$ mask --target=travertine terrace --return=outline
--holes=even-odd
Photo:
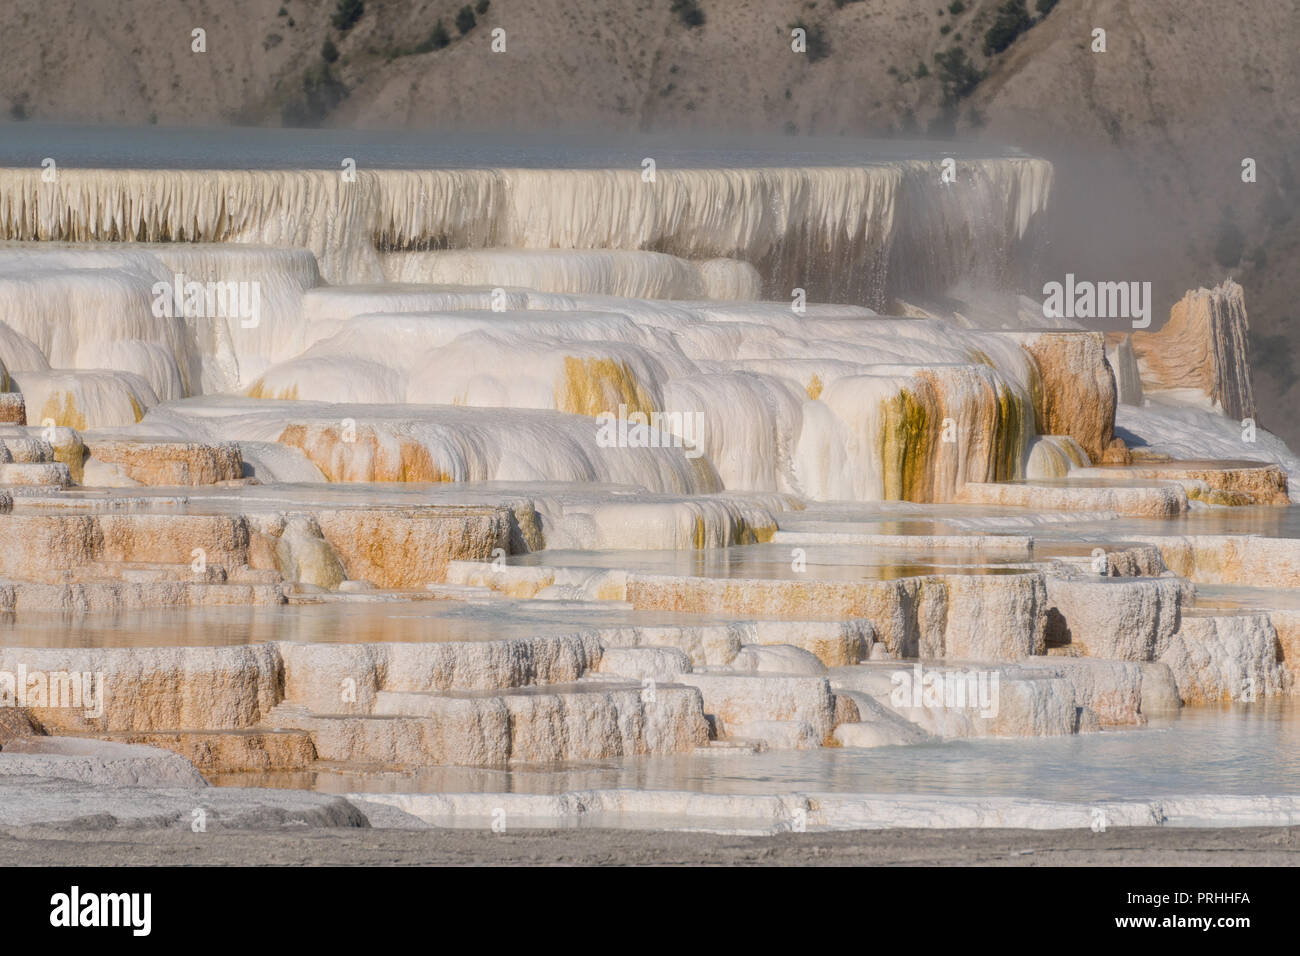
[[[726,761],[731,776],[761,753],[910,746],[938,739],[1077,735],[1137,727],[1181,709],[1291,695],[1300,664],[1300,539],[1289,499],[1300,461],[1256,423],[1245,352],[1246,292],[1232,282],[1188,293],[1163,331],[1116,335],[1043,316],[1039,301],[1004,293],[1050,202],[1051,165],[1025,156],[962,159],[956,183],[942,186],[934,158],[816,167],[640,168],[327,170],[67,169],[0,169],[0,724],[0,772],[70,779],[108,791],[239,782],[393,793],[347,800],[306,793],[246,797],[277,819],[349,821],[366,806],[374,825],[478,820],[496,809],[550,820],[625,814],[666,827],[726,818],[757,829],[979,821],[993,825],[1089,825],[1087,808],[873,802],[864,797],[706,795],[646,788],[510,796],[421,784],[435,768],[538,769],[657,757]],[[1214,816],[1202,803],[1112,806],[1116,825]],[[1241,802],[1240,815],[1296,812]],[[157,812],[188,819],[160,794]]]

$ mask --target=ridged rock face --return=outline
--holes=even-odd
[[[1112,439],[1116,404],[1116,387],[1114,374],[1106,358],[1104,337],[1101,333],[1079,332],[1047,332],[1027,337],[1023,345],[1034,358],[1037,372],[1034,399],[1038,433],[1049,435],[1068,435],[1077,441],[1093,461],[1100,461]]]
[[[259,724],[278,701],[281,666],[279,654],[272,644],[247,646],[159,648],[94,648],[61,650],[33,648],[0,648],[0,673],[27,675],[29,688],[47,687],[46,701],[25,700],[29,714],[49,732],[68,734],[111,731],[150,731],[183,728],[239,729]],[[37,673],[47,676],[45,680],[32,680]],[[81,696],[72,698],[74,683]],[[48,698],[59,695],[59,703]]]
[[[1290,503],[1288,474],[1278,465],[1248,462],[1190,462],[1144,462],[1126,466],[1120,474],[1130,479],[1175,482],[1183,486],[1189,499],[1215,505],[1235,506],[1256,504],[1285,505]],[[1080,468],[1075,473],[1076,478],[1098,478],[1113,477],[1118,473],[1107,469]]]
[[[358,587],[421,588],[442,580],[452,560],[488,560],[495,552],[540,546],[535,513],[521,501],[515,509],[487,506],[394,506],[386,508],[317,506],[280,511],[275,501],[243,513],[174,513],[169,509],[182,499],[163,496],[154,511],[148,498],[138,498],[121,510],[24,508],[4,516],[5,547],[0,549],[0,609],[7,611],[51,610],[76,612],[121,611],[152,607],[283,604],[287,584],[336,589],[349,579]],[[222,490],[211,490],[205,510],[230,511]]]
[[[1278,694],[1287,686],[1286,672],[1278,658],[1278,640],[1276,631],[1267,614],[1241,614],[1229,616],[1207,616],[1185,617],[1178,631],[1159,647],[1159,659],[1168,665],[1173,673],[1179,695],[1185,705],[1223,701],[1251,701]]]
[[[1295,539],[1266,537],[1251,535],[1201,535],[1171,536],[1148,538],[1159,549],[1166,564],[1173,572],[1203,583],[1242,585],[1271,588],[1300,588],[1300,542]]]
[[[386,280],[392,282],[535,289],[542,292],[610,294],[628,298],[750,300],[761,298],[761,280],[755,268],[747,262],[722,258],[693,262],[661,253],[619,250],[493,249],[384,253],[381,259]]]
[[[707,742],[707,730],[696,693],[665,687],[652,709],[641,701],[639,691],[632,689],[585,693],[515,694],[478,698],[428,697],[421,703],[426,715],[385,714],[381,717],[286,718],[286,725],[311,731],[320,760],[399,767],[446,766],[502,766],[510,763],[547,764],[688,751]],[[410,703],[399,698],[391,702],[395,706]]]
[[[1277,634],[1278,644],[1278,661],[1286,671],[1289,689],[1293,694],[1300,685],[1300,649],[1300,612],[1292,610],[1277,610],[1270,612],[1269,616]]]
[[[99,462],[112,465],[132,481],[144,485],[202,485],[238,479],[243,476],[243,464],[238,447],[230,443],[171,442],[163,441],[102,439],[94,438],[86,446],[88,454]]]
[[[777,730],[771,723],[789,724],[796,742],[806,740],[811,747],[821,746],[830,736],[835,724],[835,698],[826,678],[778,676],[766,677],[703,674],[691,674],[683,676],[682,681],[698,689],[702,695],[704,712],[713,716],[717,735],[732,737],[765,736]]]
[[[1081,709],[1073,684],[1053,669],[1013,665],[956,666],[930,662],[920,664],[898,661],[835,670],[831,679],[836,694],[850,698],[857,704],[862,720],[872,726],[872,733],[857,733],[853,722],[837,726],[834,736],[845,746],[857,746],[861,736],[871,740],[885,729],[892,738],[899,736],[883,717],[899,718],[920,735],[889,741],[898,744],[945,738],[1056,736],[1079,733]],[[926,674],[943,681],[942,688],[927,695],[923,689]]]
[[[1047,605],[1043,577],[1037,574],[930,576],[884,581],[796,581],[688,578],[652,575],[629,575],[626,595],[635,608],[795,619],[860,618],[868,619],[890,653],[901,656],[1007,659],[1040,652],[1044,647]]]
[[[1149,717],[1176,711],[1181,705],[1172,674],[1167,665],[1159,662],[1142,663],[1108,660],[1091,657],[1054,657],[1042,662],[1047,669],[1070,682],[1076,702],[1094,712],[1101,726],[1134,726],[1146,724]]]
[[[25,400],[20,392],[0,392],[0,425],[24,425],[26,421],[26,409]]]
[[[1143,386],[1148,393],[1172,392],[1180,396],[1196,398],[1220,410],[1231,419],[1255,417],[1255,405],[1248,364],[1248,324],[1242,287],[1230,280],[1214,288],[1190,291],[1172,309],[1168,323],[1156,333],[1133,332],[1132,347],[1138,359]]]
[[[246,521],[239,517],[184,515],[112,514],[88,515],[43,515],[21,514],[6,517],[7,529],[13,536],[10,546],[0,550],[0,571],[20,579],[47,570],[74,568],[96,562],[157,562],[187,566],[194,560],[193,549],[203,547],[211,564],[247,564],[249,537]]]
[[[53,241],[240,242],[308,248],[315,254],[327,279],[379,279],[377,254],[367,240],[377,197],[377,180],[363,173],[357,183],[346,183],[333,171],[232,171],[90,170],[60,169],[57,183],[42,184],[39,170],[7,170],[0,187],[0,220],[5,238]]]
[[[1020,477],[1032,427],[1024,398],[994,371],[977,365],[914,369],[879,367],[878,374],[837,379],[821,393],[821,398],[847,430],[840,455],[832,452],[835,429],[823,444],[811,435],[801,435],[799,463],[809,478],[809,491],[816,497],[868,500],[951,501],[967,482],[1000,481]],[[841,455],[861,464],[856,468],[835,467]]]
[[[377,282],[384,276],[379,250],[460,248],[652,250],[690,259],[736,258],[756,265],[767,295],[785,297],[798,286],[817,299],[880,304],[888,298],[891,248],[899,243],[899,281],[909,287],[946,281],[971,268],[985,274],[1005,271],[1017,241],[1045,206],[1051,183],[1051,164],[1035,159],[964,160],[960,166],[974,186],[944,198],[934,187],[940,168],[929,161],[851,167],[659,170],[654,183],[643,182],[641,169],[537,169],[359,170],[353,183],[333,171],[60,170],[57,183],[41,183],[41,170],[6,170],[0,177],[0,238],[51,241],[239,242],[307,248],[314,253],[330,282]],[[916,255],[917,248],[943,247],[945,233],[961,248]]]
[[[381,690],[421,693],[449,693],[525,687],[531,685],[573,683],[599,664],[602,650],[598,636],[591,632],[557,637],[539,637],[529,640],[431,643],[427,644],[318,644],[285,642],[280,645],[285,667],[284,700],[323,713],[369,713]],[[340,693],[346,681],[356,700],[345,705]]]
[[[494,550],[510,548],[510,526],[508,513],[499,508],[455,508],[444,512],[390,511],[363,509],[322,509],[315,512],[315,519],[325,539],[341,560],[348,577],[388,588],[419,587],[444,578],[448,562],[454,558],[489,558]]]
[[[1157,656],[1157,648],[1165,645],[1180,626],[1182,606],[1192,604],[1193,589],[1182,579],[1106,579],[1098,580],[1047,578],[1047,595],[1050,606],[1046,638],[1049,645],[1068,646],[1092,657],[1131,661],[1151,661]]]

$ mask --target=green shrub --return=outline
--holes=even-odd
[[[331,20],[332,26],[339,31],[344,33],[351,29],[364,13],[364,5],[363,0],[337,0],[336,10]]]
[[[486,14],[490,6],[490,0],[478,0],[475,6],[476,13],[481,16]]]
[[[421,54],[445,48],[451,43],[451,36],[440,18],[435,24],[428,37],[415,47],[412,52]]]
[[[831,50],[830,43],[820,25],[808,26],[801,20],[791,24],[791,29],[804,29],[806,37],[806,56],[810,62],[815,62],[829,56]]]
[[[683,25],[689,28],[695,28],[703,25],[706,21],[705,14],[698,4],[698,0],[672,0],[671,9]]]
[[[327,37],[322,45],[321,52],[322,59],[327,63],[333,63],[337,61],[339,57],[339,51],[331,39]]]
[[[469,5],[465,5],[457,12],[454,23],[460,35],[464,35],[471,31],[477,24],[476,18],[473,10]]]
[[[983,50],[985,54],[990,56],[1001,52],[1006,49],[1024,32],[1033,25],[1026,6],[1026,0],[1006,0],[998,8],[992,27],[985,33]]]
[[[956,46],[943,53],[937,53],[934,58],[937,65],[937,76],[941,84],[945,103],[954,104],[971,93],[983,78],[983,74],[970,62],[964,49]]]

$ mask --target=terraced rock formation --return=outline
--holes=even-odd
[[[1234,284],[1190,294],[1161,333],[1120,338],[1043,316],[1024,298],[944,295],[977,278],[1000,281],[1046,205],[1052,168],[1027,157],[966,162],[967,183],[932,204],[917,199],[938,168],[930,159],[852,167],[678,170],[651,184],[625,169],[363,171],[354,183],[320,170],[71,170],[51,184],[29,171],[1,170],[0,325],[4,424],[0,426],[0,773],[156,789],[197,770],[212,781],[393,794],[380,801],[246,797],[274,818],[456,822],[506,799],[426,784],[429,772],[547,774],[557,768],[677,760],[697,779],[721,759],[734,775],[763,753],[848,751],[977,738],[1059,737],[1146,726],[1183,708],[1250,704],[1293,694],[1300,662],[1300,532],[1289,495],[1300,461],[1250,418],[1243,290]],[[638,795],[519,795],[522,815],[649,814],[663,824],[721,815],[773,825],[873,826],[915,817],[842,797],[692,799],[650,787]],[[1138,822],[1159,814],[1144,802],[1113,810]],[[997,262],[971,252],[996,239]]]

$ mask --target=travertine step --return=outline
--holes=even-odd
[[[0,423],[18,425],[25,425],[26,419],[26,407],[24,397],[21,392],[0,392]]]
[[[605,647],[597,670],[603,676],[618,677],[640,681],[646,679],[661,682],[671,681],[692,670],[691,658],[681,649],[662,647]]]
[[[79,432],[67,426],[43,427],[26,427],[21,421],[13,424],[0,423],[0,461],[19,463],[45,463],[58,462],[66,465],[73,483],[81,483],[86,448]]]
[[[787,622],[820,619],[824,622],[869,620],[876,638],[896,657],[950,657],[964,659],[1007,660],[1042,652],[1048,605],[1043,573],[1035,572],[990,574],[934,574],[883,580],[812,580],[702,577],[660,574],[629,574],[626,595],[636,610],[662,610],[777,620]]]
[[[153,746],[180,754],[205,773],[232,773],[258,771],[300,770],[308,768],[316,761],[316,751],[310,735],[302,731],[256,728],[245,728],[234,730],[191,729],[187,730],[163,730],[96,735],[101,739]]]
[[[235,566],[249,563],[249,527],[243,517],[224,515],[128,513],[70,514],[24,511],[10,515],[5,522],[10,546],[0,550],[0,573],[19,578],[33,569],[65,569],[97,562],[191,564],[200,548],[205,563]]]
[[[206,485],[240,479],[243,475],[243,461],[237,444],[230,442],[213,443],[159,439],[111,438],[88,434],[85,439],[87,451],[98,463],[111,466],[131,481],[142,485],[157,486],[184,485]]]
[[[310,732],[321,760],[390,766],[454,765],[465,766],[497,766],[512,763],[552,763],[561,761],[606,759],[619,756],[689,752],[709,741],[698,692],[692,688],[668,686],[656,688],[654,700],[644,701],[641,687],[593,684],[535,688],[503,694],[446,695],[380,692],[376,708],[408,712],[362,716],[313,714],[300,707],[278,706],[269,717],[272,725]]]
[[[1172,517],[1188,511],[1188,496],[1183,487],[1175,482],[1154,482],[1140,486],[1109,485],[1101,482],[1072,484],[1067,482],[967,483],[955,499],[962,503],[1031,509],[1040,511],[1106,512],[1139,517]]]
[[[1157,648],[1157,658],[1171,668],[1178,695],[1185,705],[1227,701],[1251,702],[1287,692],[1291,676],[1283,664],[1282,651],[1275,627],[1267,613],[1206,614],[1192,611],[1183,615],[1178,630]]]
[[[1290,504],[1286,472],[1276,464],[1253,461],[1169,461],[1135,463],[1129,466],[1101,467],[1076,470],[1072,476],[1081,478],[1094,477],[1106,479],[1157,479],[1177,482],[1183,486],[1191,499],[1225,505],[1274,504]]]
[[[49,732],[63,734],[137,733],[188,728],[215,730],[256,728],[279,699],[282,680],[281,659],[274,644],[232,644],[219,646],[154,647],[0,648],[0,672],[15,674],[77,675],[82,693],[78,706],[69,706],[71,689],[64,680],[59,683],[63,706],[47,706],[28,701],[30,715]],[[92,692],[90,700],[84,694],[88,681]]]
[[[54,488],[68,488],[73,484],[72,477],[67,466],[61,462],[0,463],[0,485],[39,486]]]
[[[78,614],[113,613],[158,608],[187,608],[241,606],[257,607],[285,604],[285,599],[281,585],[171,581],[140,583],[97,577],[93,574],[78,574],[72,583],[51,583],[0,579],[0,611],[35,612],[55,611]]]
[[[567,635],[521,639],[419,643],[325,644],[279,641],[278,648],[284,663],[284,700],[321,713],[369,713],[380,690],[425,692],[490,691],[544,684],[574,683],[597,666],[602,652],[600,637],[594,629]]]
[[[1073,647],[1086,656],[1119,660],[1150,661],[1156,657],[1158,647],[1178,628],[1183,608],[1191,605],[1194,599],[1194,586],[1180,577],[1129,579],[1097,576],[1061,577],[1049,576],[1046,581],[1049,606],[1046,640],[1050,648]]]
[[[764,740],[779,737],[801,741],[801,746],[818,746],[829,739],[837,721],[837,704],[830,682],[824,677],[793,677],[745,675],[720,673],[692,673],[681,676],[680,682],[701,691],[704,710],[713,722],[714,736],[720,738],[746,738]],[[791,726],[779,729],[768,726],[774,722],[782,722]]]
[[[1300,588],[1300,539],[1249,534],[1154,535],[1136,534],[1133,539],[1144,541],[1158,548],[1167,566],[1176,573],[1198,583],[1243,585],[1253,587]]]
[[[0,432],[0,461],[18,463],[56,462],[54,447],[50,442],[38,436],[40,431],[33,428],[32,435]]]
[[[1038,736],[1068,735],[1100,727],[1095,713],[1080,704],[1071,682],[1049,670],[977,663],[959,667],[941,662],[902,661],[864,664],[833,670],[829,680],[837,695],[852,695],[865,722],[879,725],[875,731],[836,730],[836,740],[843,746],[871,746],[914,741],[889,739],[895,734],[879,710],[883,707],[917,725],[929,735],[945,738]],[[876,702],[862,701],[862,694]],[[879,741],[877,731],[886,738]]]
[[[152,562],[123,562],[115,565],[102,564],[96,566],[95,571],[102,571],[104,577],[115,577],[121,580],[133,583],[150,583],[166,581],[190,581],[195,583],[216,584],[226,583],[228,576],[227,570],[222,566],[214,564],[205,565],[202,571],[195,571],[192,564],[172,564]]]

